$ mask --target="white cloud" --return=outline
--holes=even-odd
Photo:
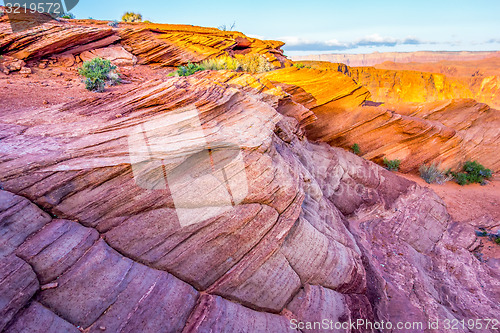
[[[305,39],[293,36],[286,36],[279,39],[286,43],[285,48],[290,51],[333,51],[353,49],[361,47],[393,46],[402,45],[435,44],[432,42],[424,42],[414,37],[409,36],[405,38],[401,39],[385,36],[381,36],[378,34],[373,34],[351,42],[341,42],[337,39],[333,39],[322,41]]]

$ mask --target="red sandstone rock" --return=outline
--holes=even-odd
[[[162,332],[202,332],[209,331],[280,332],[291,330],[290,319],[313,321],[325,317],[333,321],[358,320],[427,321],[439,318],[461,319],[497,317],[498,271],[474,258],[470,250],[474,237],[454,227],[445,207],[436,194],[344,150],[321,143],[311,143],[304,137],[299,122],[302,117],[289,103],[290,118],[277,112],[289,96],[264,80],[257,84],[246,74],[205,72],[186,78],[174,77],[148,82],[119,95],[110,94],[41,109],[24,109],[0,114],[3,137],[0,143],[0,180],[5,190],[23,195],[25,199],[0,190],[2,242],[9,245],[6,259],[10,268],[14,257],[32,278],[9,280],[6,285],[14,291],[3,295],[14,305],[2,310],[9,314],[3,322],[7,332],[36,326],[70,330],[77,325],[89,330]],[[164,159],[166,174],[178,176],[173,183],[157,180],[154,164],[138,169],[131,166],[131,157],[137,158],[141,152],[129,148],[142,140],[133,133],[142,128],[147,128],[152,157]],[[239,203],[222,209],[223,197],[217,191],[223,179],[210,175],[224,165],[219,158],[243,162],[243,168],[228,168],[230,189],[246,188],[242,197],[232,193]],[[206,199],[201,191],[190,197],[185,189],[200,177],[209,188]],[[183,225],[182,216],[197,217],[215,208],[210,218]],[[352,89],[339,92],[340,99],[356,100],[357,85],[350,81]],[[207,167],[203,153],[207,144],[215,150],[213,166]],[[200,126],[182,126],[174,119],[190,119],[197,114]],[[30,302],[39,285],[57,281],[57,287],[41,291]],[[176,143],[161,141],[179,133],[190,139]],[[31,203],[28,199],[60,219],[52,219]],[[19,299],[20,288],[31,291]],[[464,241],[456,244],[457,232]],[[235,155],[229,147],[240,147]]]
[[[154,64],[158,66],[177,66],[192,62],[197,62],[215,56],[234,53],[234,48],[243,48],[249,53],[265,54],[275,67],[280,67],[291,62],[284,57],[280,48],[284,43],[276,41],[262,41],[247,37],[243,33],[223,31],[213,28],[208,28],[180,25],[158,24],[121,24],[119,29],[112,29],[111,27],[88,20],[73,20],[65,23],[52,22],[24,31],[12,33],[8,21],[0,22],[0,47],[3,53],[18,59],[27,60],[59,55],[63,65],[68,66],[68,57],[83,54],[83,58],[87,59],[97,56],[102,56],[111,60],[116,60],[118,64],[129,65],[138,62],[142,64]]]
[[[120,46],[109,46],[109,47],[86,51],[80,54],[80,60],[85,61],[90,60],[96,57],[98,57],[110,60],[113,64],[123,66],[129,66],[133,65],[137,63],[137,58],[133,55]]]
[[[25,66],[25,62],[19,59],[12,57],[7,56],[3,56],[0,60],[0,69],[3,73],[8,75],[10,72],[19,71]]]

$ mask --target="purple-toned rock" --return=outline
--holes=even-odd
[[[54,220],[29,240],[19,247],[16,252],[16,255],[28,262],[38,275],[40,283],[45,284],[55,280],[77,262],[90,248],[98,239],[99,235],[97,231],[92,229],[84,228],[79,224],[75,222],[63,220]]]
[[[0,190],[0,257],[6,256],[15,251],[17,247],[21,245],[29,236],[40,229],[51,220],[50,216],[46,213],[40,210],[36,205],[21,197],[13,194],[6,191]]]
[[[195,309],[188,320],[187,324],[182,332],[186,333],[191,332],[240,332],[244,333],[259,332],[281,333],[284,332],[297,332],[297,330],[291,329],[289,320],[284,316],[274,314],[259,312],[238,305],[218,296],[206,295],[201,296]]]
[[[81,331],[36,301],[33,301],[28,307],[20,312],[16,319],[5,331],[7,333],[45,333],[49,332],[66,333],[79,333]]]
[[[14,317],[29,301],[38,289],[39,285],[35,274],[28,264],[14,255],[10,255],[0,259],[0,330],[1,332]]]

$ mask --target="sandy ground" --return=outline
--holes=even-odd
[[[52,105],[102,96],[109,94],[119,94],[132,88],[137,86],[146,81],[167,76],[173,70],[165,68],[154,69],[148,66],[120,67],[118,71],[120,72],[125,84],[123,84],[111,87],[107,87],[105,92],[101,94],[87,91],[83,82],[78,74],[76,67],[67,68],[54,66],[43,69],[32,67],[33,74],[27,75],[21,75],[15,72],[8,75],[0,72],[0,93],[1,99],[0,108],[0,112],[13,109],[49,107]]]
[[[490,183],[484,186],[477,184],[473,184],[461,186],[452,181],[446,183],[442,185],[436,184],[427,184],[423,179],[416,175],[410,174],[400,174],[405,178],[410,179],[418,183],[419,185],[431,188],[443,199],[447,206],[449,213],[455,221],[463,222],[478,219],[489,214],[493,219],[500,220],[500,175],[495,175]]]
[[[456,222],[467,223],[485,219],[493,219],[500,226],[500,175],[496,173],[488,184],[484,186],[477,184],[473,184],[461,186],[452,181],[446,183],[442,185],[436,184],[428,184],[421,178],[417,175],[411,174],[400,174],[401,176],[414,181],[421,185],[432,189],[443,199],[451,216]],[[480,237],[482,246],[476,252],[481,253],[484,260],[495,260],[500,266],[500,246],[487,238]],[[500,228],[498,225],[493,231]]]

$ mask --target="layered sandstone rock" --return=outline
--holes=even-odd
[[[322,64],[311,64],[312,68],[287,68],[257,76],[247,76],[232,72],[221,75],[215,79],[239,89],[254,89],[279,98],[277,107],[282,114],[295,117],[310,139],[324,141],[347,149],[357,142],[362,147],[363,156],[380,164],[384,157],[403,160],[402,171],[417,170],[421,164],[436,162],[458,170],[466,159],[477,159],[488,168],[499,170],[499,161],[494,152],[499,137],[493,129],[498,126],[497,112],[484,105],[467,100],[450,101],[457,98],[471,98],[493,106],[498,105],[498,76],[478,76],[465,79],[440,74],[376,69],[371,67],[353,68],[340,64]],[[112,28],[102,21],[78,20],[48,23],[28,31],[11,34],[5,20],[0,23],[0,52],[8,54],[0,66],[3,71],[20,70],[24,63],[40,59],[68,67],[97,56],[108,58],[119,65],[148,64],[154,66],[175,66],[225,54],[262,53],[278,67],[288,64],[280,50],[281,42],[265,41],[249,38],[240,33],[200,27],[159,24],[119,24],[118,28]],[[463,120],[461,124],[443,120],[451,117]],[[412,112],[419,106],[407,103],[419,103],[425,112]],[[372,107],[380,103],[386,103],[378,107]],[[435,101],[439,104],[426,104]]]
[[[497,52],[486,58],[479,60],[457,61],[443,60],[438,62],[426,63],[413,62],[409,63],[384,62],[373,67],[382,69],[401,70],[409,70],[422,72],[439,73],[452,77],[477,77],[496,76],[500,75],[500,53]]]
[[[497,130],[500,126],[498,111],[472,99],[448,99],[459,93],[454,90],[426,90],[424,76],[419,74],[419,79],[423,86],[420,90],[409,77],[406,82],[386,78],[386,89],[377,86],[377,80],[373,81],[371,76],[364,77],[363,68],[351,68],[341,64],[307,63],[314,68],[289,68],[270,72],[264,77],[291,95],[294,102],[301,104],[313,111],[318,120],[307,125],[306,130],[309,139],[327,142],[333,146],[340,146],[349,149],[355,142],[360,145],[363,157],[381,164],[384,157],[402,160],[401,167],[402,172],[417,171],[422,164],[439,163],[445,168],[460,169],[466,160],[476,160],[496,171],[500,170],[500,160],[494,152],[500,141],[500,134]],[[422,103],[391,103],[393,96],[402,96],[397,98],[406,102],[415,99]],[[437,74],[428,74],[429,81],[436,82]],[[371,102],[380,100],[389,102],[384,104]],[[356,80],[351,80],[341,73],[346,73]],[[375,98],[371,93],[370,88],[376,93]],[[366,88],[361,84],[369,82]],[[423,103],[425,100],[436,101]],[[397,86],[392,81],[399,82]],[[456,85],[450,87],[458,89]]]
[[[471,78],[463,77],[455,78],[436,73],[417,72],[402,70],[390,70],[378,69],[371,67],[360,67],[356,68],[350,68],[347,74],[360,84],[366,87],[371,93],[374,101],[394,103],[421,103],[454,99],[461,98],[473,98],[479,102],[485,103],[497,108],[500,108],[499,80],[499,76],[475,77]]]
[[[463,98],[473,98],[479,102],[488,104],[494,108],[500,108],[499,78],[495,71],[490,71],[490,75],[474,75],[474,74],[459,76],[448,75],[444,69],[441,74],[438,70],[426,72],[414,71],[412,65],[402,66],[402,70],[387,69],[382,66],[376,67],[352,67],[337,63],[315,62],[303,62],[314,68],[336,70],[351,77],[359,84],[367,88],[371,92],[371,101],[396,104],[423,103]],[[481,68],[476,66],[476,71]],[[406,67],[413,70],[405,70]]]
[[[277,41],[263,41],[248,37],[239,32],[222,31],[214,28],[207,28],[183,25],[155,24],[127,24],[121,23],[118,28],[111,28],[105,21],[83,20],[76,20],[46,23],[31,29],[13,33],[7,19],[0,20],[0,52],[24,61],[33,60],[39,60],[46,57],[53,57],[57,58],[70,56],[77,57],[81,55],[83,60],[98,56],[118,61],[125,65],[138,63],[162,66],[177,66],[192,62],[198,62],[208,58],[223,55],[246,54],[262,54],[276,67],[281,67],[290,62],[283,56],[283,52],[280,48],[285,44]]]
[[[331,76],[324,74],[325,84],[315,88],[311,80],[317,73],[313,71],[301,77],[292,69],[264,75],[257,80],[248,74],[225,72],[201,72],[187,78],[172,77],[149,82],[119,95],[110,94],[41,109],[22,109],[0,114],[0,170],[0,242],[5,245],[1,265],[8,268],[0,282],[1,328],[10,333],[32,328],[73,331],[152,332],[293,332],[290,320],[314,321],[326,318],[333,321],[377,320],[406,321],[414,320],[498,318],[499,272],[477,260],[469,250],[475,237],[456,229],[438,195],[344,150],[308,141],[302,131],[312,117],[292,97],[310,97],[306,105],[337,103],[341,105],[363,101],[369,93],[344,76],[345,88],[337,92],[326,84]],[[330,90],[335,98],[316,98]],[[303,89],[290,88],[300,81]],[[275,87],[278,77],[283,77],[283,83]]]

